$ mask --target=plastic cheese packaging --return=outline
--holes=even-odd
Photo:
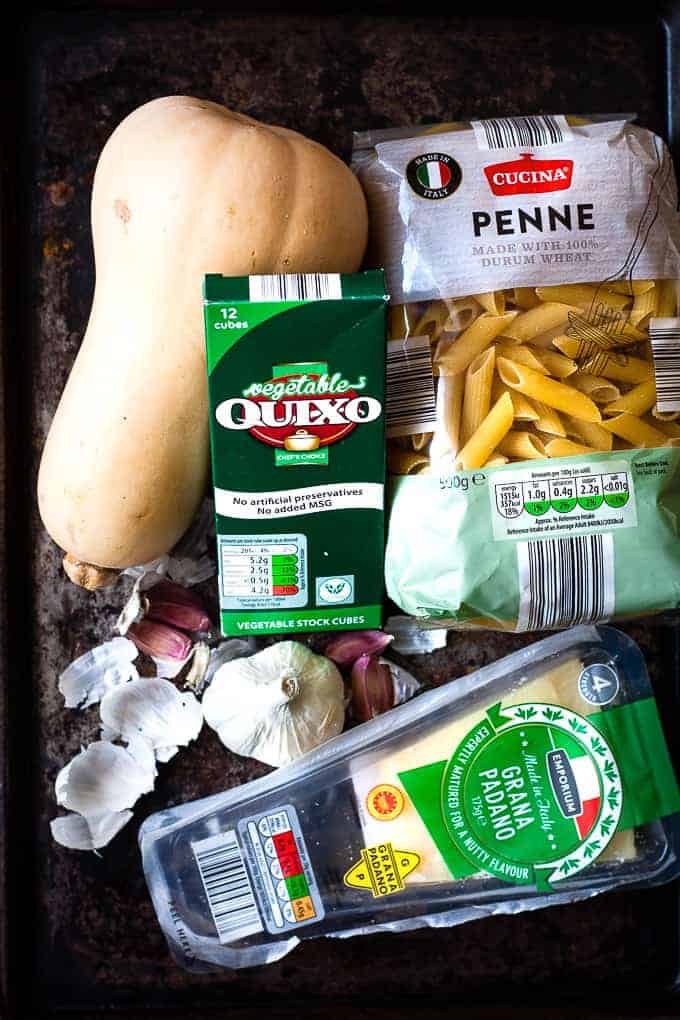
[[[159,921],[176,959],[189,969],[250,966],[278,960],[304,938],[455,925],[470,919],[578,900],[626,884],[651,884],[670,880],[680,873],[677,853],[679,792],[641,652],[628,636],[608,627],[582,626],[540,642],[357,727],[279,771],[221,794],[157,813],[142,825],[140,840],[145,873]]]
[[[680,606],[679,477],[680,445],[680,223],[672,162],[663,140],[626,119],[535,116],[372,132],[355,137],[354,166],[367,194],[371,216],[373,259],[384,267],[391,300],[388,352],[388,466],[393,477],[386,563],[387,591],[402,610],[436,626],[487,627],[520,631],[561,628],[577,623],[638,615]]]

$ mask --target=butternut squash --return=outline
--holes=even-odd
[[[354,272],[361,263],[367,239],[367,212],[361,188],[347,167],[324,147],[292,131],[264,125],[211,102],[180,96],[157,99],[137,109],[118,126],[104,147],[95,174],[91,212],[97,283],[87,330],[51,426],[43,454],[38,483],[39,512],[51,537],[83,567],[122,568],[152,559],[169,550],[187,528],[205,492],[208,468],[208,410],[202,315],[202,279],[207,271],[232,275],[313,271]]]

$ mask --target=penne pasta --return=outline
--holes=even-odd
[[[593,354],[602,349],[606,350],[635,343],[639,343],[647,339],[647,334],[633,326],[625,318],[609,320],[595,317],[590,318],[580,312],[571,315],[567,335],[573,339],[579,340],[584,344],[593,344],[590,349],[582,348],[585,357],[586,353]],[[564,354],[569,354],[569,350],[564,350]]]
[[[431,432],[427,432],[425,433],[420,433],[414,434],[410,437],[412,446],[415,451],[422,451],[428,447],[432,439],[433,433]]]
[[[649,326],[653,318],[677,314],[677,283],[670,280],[620,281],[512,288],[391,307],[389,329],[392,336],[429,335],[433,343],[433,372],[437,377],[435,431],[390,440],[390,470],[400,473],[422,473],[434,461],[440,468],[496,466],[515,460],[537,460],[543,447],[547,457],[574,455],[580,448],[585,453],[662,445],[666,440],[680,438],[680,412],[659,412],[656,406],[655,372],[649,341]]]
[[[660,411],[655,404],[651,412],[653,418],[662,421],[673,422],[680,418],[680,411]]]
[[[438,432],[443,432],[445,439],[443,446],[455,454],[460,446],[460,428],[463,399],[465,387],[465,377],[464,373],[454,376],[440,376],[438,384],[436,399],[436,408]],[[444,452],[442,448],[440,455]]]
[[[461,469],[471,469],[480,467],[487,462],[489,458],[512,427],[513,419],[512,402],[508,394],[504,394],[493,406],[486,417],[475,432],[461,450],[456,461],[456,468]]]
[[[600,424],[593,422],[588,422],[566,415],[565,422],[568,437],[593,449],[606,452],[612,450],[613,438],[612,433],[603,428]]]
[[[652,288],[642,293],[635,296],[630,314],[630,322],[640,329],[649,319],[656,314],[658,295],[656,287]]]
[[[601,415],[595,403],[586,395],[573,389],[572,387],[539,374],[524,365],[520,365],[500,356],[497,360],[499,375],[502,381],[512,389],[517,390],[527,396],[547,404],[552,407],[588,421],[601,421]]]
[[[517,312],[511,312],[501,316],[491,316],[485,312],[480,315],[440,356],[436,356],[436,362],[440,375],[456,375],[465,371],[471,363],[517,316]]]
[[[522,421],[534,421],[538,419],[538,413],[531,401],[520,393],[510,389],[496,376],[492,391],[492,400],[495,402],[504,393],[508,393],[512,401],[515,420]]]
[[[532,348],[522,345],[513,345],[500,342],[496,343],[496,356],[502,356],[516,362],[527,366],[540,374],[549,375],[549,370],[537,356]]]
[[[654,287],[656,281],[648,280],[623,280],[603,284],[607,290],[632,296],[639,295]]]
[[[564,335],[560,335],[553,338],[552,342],[555,347],[566,356],[571,359],[579,360],[585,357],[598,354],[602,349],[599,344],[592,341],[583,340],[578,338]]]
[[[564,303],[556,302],[549,302],[540,304],[533,308],[519,314],[511,324],[503,330],[502,337],[522,343],[532,340],[541,334],[568,322],[569,313],[579,311],[579,309]]]
[[[546,454],[551,458],[573,456],[597,452],[594,448],[563,438],[550,439],[545,445]]]
[[[583,362],[582,367],[583,372],[596,375],[619,382],[635,384],[653,377],[654,371],[652,363],[644,359],[624,354],[614,356],[610,353],[603,351]]]
[[[585,312],[601,313],[610,317],[616,314],[630,304],[630,299],[627,295],[605,290],[601,287],[588,284],[572,284],[558,286],[536,287],[536,293],[540,300],[546,302],[559,302],[570,305],[576,305]]]
[[[534,423],[536,429],[540,432],[549,434],[555,436],[566,437],[567,433],[559,414],[555,409],[544,403],[539,401],[534,401],[534,406],[539,416]]]
[[[387,459],[388,467],[391,472],[395,474],[404,475],[419,473],[425,467],[429,467],[429,458],[424,454],[413,451],[407,451],[392,445],[388,448]]]
[[[505,311],[505,294],[501,291],[493,291],[485,293],[471,295],[482,307],[486,311],[492,315],[503,315]]]
[[[621,396],[619,388],[610,381],[604,378],[580,372],[571,379],[571,384],[575,386],[580,392],[584,393],[592,399],[595,403],[604,404],[617,400]]]
[[[453,340],[476,319],[480,312],[480,305],[471,297],[453,300],[449,317],[444,324],[444,327],[439,339],[439,343],[449,342]]]
[[[656,315],[659,317],[676,317],[678,307],[677,294],[677,282],[669,279],[659,280],[657,285],[658,289],[657,306]]]
[[[653,378],[638,384],[624,395],[605,405],[604,410],[606,414],[628,413],[637,416],[644,414],[654,406],[656,401],[656,388],[655,381]]]
[[[628,442],[633,446],[642,449],[663,446],[668,437],[659,429],[654,427],[637,417],[627,413],[623,413],[602,422],[602,427]]]
[[[558,379],[564,379],[575,373],[578,368],[577,363],[572,359],[557,351],[540,348],[533,348],[532,352],[549,374]]]
[[[513,301],[516,306],[525,310],[535,307],[540,304],[540,300],[537,296],[534,288],[514,288],[512,292],[513,297]]]
[[[511,430],[499,444],[498,449],[502,454],[516,460],[537,460],[546,458],[545,446],[540,438],[527,431]]]
[[[509,462],[509,458],[505,456],[497,451],[496,450],[483,466],[486,468],[503,466]]]
[[[461,424],[461,441],[464,445],[477,429],[489,412],[491,401],[491,392],[495,366],[495,350],[493,344],[475,359],[468,368],[465,377],[465,386]]]
[[[680,422],[665,420],[658,420],[654,418],[649,418],[645,417],[643,420],[652,427],[663,433],[668,437],[675,438],[680,438]]]
[[[437,340],[450,318],[451,314],[455,312],[455,307],[452,301],[437,300],[430,303],[425,312],[416,324],[413,336],[428,336],[432,342]]]

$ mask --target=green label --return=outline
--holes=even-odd
[[[209,374],[210,433],[215,501],[222,629],[225,635],[380,627],[383,596],[384,503],[385,297],[381,271],[353,275],[317,274],[229,279],[210,275],[205,282],[205,324]]]
[[[584,542],[572,552],[566,543],[576,537],[601,535],[607,558],[602,575],[606,590],[605,611],[598,616],[597,600],[586,599],[580,621],[608,616],[637,616],[680,607],[680,448],[611,451],[585,456],[442,475],[403,476],[392,480],[389,532],[385,569],[388,595],[407,614],[441,621],[442,625],[471,624],[516,629],[520,618],[523,576],[519,570],[521,546],[535,546],[539,554],[543,542],[550,540],[550,553],[541,564],[542,584],[532,586],[539,617],[550,628],[549,609],[564,627],[569,624],[568,586],[576,584],[578,590],[596,591],[597,585],[590,582],[599,549]],[[569,485],[575,485],[577,505],[573,506]],[[555,546],[563,540],[565,556]]]
[[[527,703],[487,715],[461,742],[445,769],[442,785],[442,808],[448,832],[460,853],[479,868],[507,882],[549,886],[583,869],[604,850],[616,830],[622,804],[621,781],[613,753],[598,731],[583,717],[559,707],[537,703]]]
[[[582,459],[571,461],[562,460],[541,462],[525,468],[509,468],[494,476],[489,489],[494,540],[514,540],[587,534],[595,531],[636,527],[637,519],[631,477],[625,462],[615,458],[604,465]],[[626,507],[626,514],[611,513]]]
[[[653,698],[645,698],[585,717],[560,705],[532,701],[507,707],[499,703],[488,709],[469,730],[448,759],[402,773],[398,776],[454,878],[461,878],[483,871],[512,884],[534,884],[545,891],[586,868],[602,854],[616,831],[651,822],[680,810],[680,796]]]
[[[335,630],[354,630],[380,628],[382,619],[382,604],[368,606],[352,606],[348,611],[315,609],[291,612],[248,612],[228,613],[224,611],[221,615],[222,631],[225,636],[239,636],[245,633],[252,634],[309,632]]]
[[[289,466],[314,464],[327,466],[329,462],[328,455],[328,448],[306,452],[297,452],[275,449],[275,465],[284,467]]]

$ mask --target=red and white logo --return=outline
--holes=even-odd
[[[299,395],[295,397],[284,396],[277,401],[268,400],[266,396],[256,396],[251,399],[260,405],[261,420],[249,431],[254,437],[271,446],[307,450],[330,445],[342,439],[352,431],[362,419],[359,415],[363,409],[363,402],[358,414],[347,416],[347,407],[352,412],[360,401],[357,392],[350,389],[339,395]],[[285,384],[299,377],[292,375],[275,378],[274,383]],[[321,377],[311,374],[307,377],[316,382]]]
[[[324,364],[312,368],[289,366],[290,371],[282,372],[263,382],[252,383],[240,396],[222,401],[215,411],[217,422],[226,429],[249,431],[253,437],[268,445],[302,453],[307,453],[338,442],[360,425],[377,419],[383,411],[380,401],[361,392],[366,387],[366,376],[361,376],[353,382],[343,377],[340,372],[329,374]]]
[[[573,160],[566,159],[548,160],[536,160],[532,153],[523,153],[519,159],[491,165],[483,169],[494,195],[528,194],[567,190],[571,186],[573,170]]]

